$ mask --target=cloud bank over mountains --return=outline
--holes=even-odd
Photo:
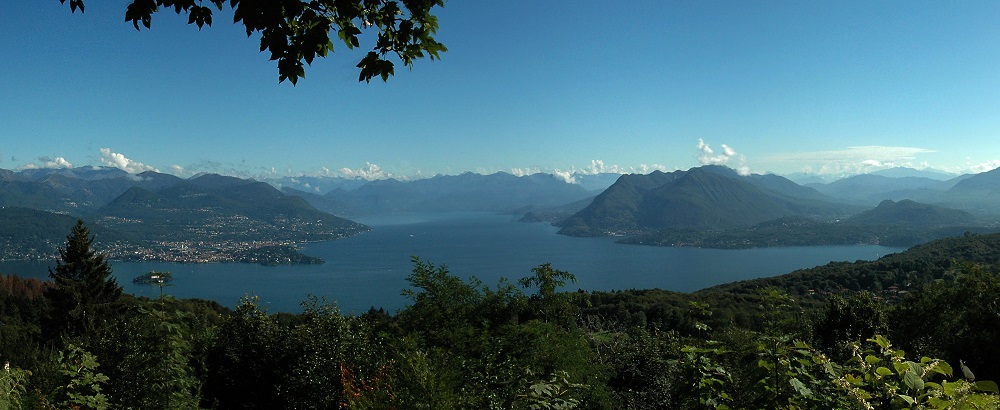
[[[895,167],[905,167],[919,169],[929,168],[930,164],[926,161],[917,160],[919,155],[935,153],[937,151],[916,147],[881,146],[873,145],[871,146],[854,146],[841,150],[794,152],[769,154],[762,157],[761,162],[783,166],[798,167],[801,172],[812,174],[840,176],[859,174]],[[945,165],[937,167],[950,172],[961,173],[969,170],[951,169]]]
[[[18,170],[29,169],[66,169],[73,168],[73,165],[63,157],[50,158],[46,156],[42,156],[37,159],[37,162],[27,164],[17,168]]]
[[[657,170],[667,172],[699,165],[722,165],[730,167],[742,175],[748,175],[752,172],[763,173],[779,169],[789,171],[778,174],[798,173],[837,178],[897,167],[920,169],[935,169],[956,174],[965,173],[980,173],[1000,168],[1000,159],[977,161],[967,157],[964,164],[956,166],[933,166],[922,157],[937,152],[926,148],[889,146],[854,146],[836,150],[773,153],[755,156],[752,161],[729,144],[719,144],[717,149],[699,137],[695,145],[691,164],[671,167],[655,163],[630,166],[608,163],[601,159],[592,159],[588,165],[562,168],[540,166],[514,167],[503,170],[517,176],[523,176],[541,173],[551,174],[569,183],[579,183],[588,176],[607,174],[646,174]],[[171,173],[180,177],[188,177],[203,173],[215,173],[262,180],[286,177],[331,177],[362,180],[378,180],[387,179],[410,180],[421,179],[438,173],[425,173],[418,169],[402,175],[368,160],[356,168],[323,166],[313,171],[302,171],[289,168],[282,171],[273,167],[251,167],[244,163],[224,163],[208,160],[203,160],[183,166],[176,164],[169,165],[164,172],[154,166],[131,158],[108,147],[102,147],[97,156],[88,156],[93,164],[120,169],[133,174],[150,171]],[[70,169],[76,166],[64,156],[40,156],[35,161],[13,168],[18,170],[35,169]],[[476,168],[475,172],[485,174],[501,171],[497,169]],[[451,171],[449,164],[440,164],[445,169]]]

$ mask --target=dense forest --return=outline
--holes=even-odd
[[[252,294],[232,309],[204,300],[177,300],[165,294],[153,300],[124,295],[103,255],[92,250],[93,237],[82,221],[72,229],[47,282],[0,275],[0,362],[0,409],[246,409],[613,409],[1000,408],[995,381],[1000,379],[1000,281],[995,270],[1000,259],[1000,235],[974,235],[940,240],[871,262],[838,263],[781,276],[720,286],[689,294],[655,290],[597,292],[571,291],[575,276],[545,263],[519,279],[489,284],[452,275],[445,266],[414,258],[408,289],[401,290],[411,303],[397,313],[373,309],[362,315],[344,315],[330,302],[313,297],[303,302],[301,314],[269,314]]]

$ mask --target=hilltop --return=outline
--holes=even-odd
[[[558,224],[562,228],[559,233],[576,236],[628,235],[666,229],[686,229],[707,230],[739,227],[790,216],[812,216],[829,218],[848,214],[852,207],[828,201],[820,192],[796,184],[782,177],[774,175],[757,175],[743,176],[728,168],[719,166],[706,166],[672,173],[655,172],[647,175],[624,175],[613,185],[596,197],[590,205]]]

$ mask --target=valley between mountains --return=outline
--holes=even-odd
[[[762,247],[867,244],[904,247],[959,234],[996,232],[1000,211],[1000,169],[980,174],[945,177],[902,168],[888,175],[864,174],[825,183],[811,182],[797,183],[779,175],[742,175],[728,167],[710,165],[684,170],[643,174],[575,175],[572,181],[549,174],[517,176],[502,172],[486,175],[471,173],[414,180],[366,180],[328,177],[283,178],[261,181],[207,173],[186,179],[150,171],[134,175],[115,168],[89,167],[58,169],[0,170],[0,260],[46,260],[54,257],[68,227],[81,218],[91,225],[100,249],[112,259],[125,261],[212,262],[239,262],[269,264],[324,263],[321,259],[300,253],[299,245],[310,242],[335,240],[363,233],[371,228],[349,218],[387,214],[467,211],[517,214],[523,222],[552,223],[560,227],[559,233],[574,236],[617,236],[626,244],[734,249]]]

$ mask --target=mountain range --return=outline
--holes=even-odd
[[[816,190],[798,185],[782,177],[774,175],[739,175],[732,169],[720,166],[704,166],[684,171],[665,173],[657,171],[647,175],[623,175],[612,186],[596,197],[590,205],[556,225],[563,227],[559,233],[578,236],[626,235],[662,229],[720,229],[747,225],[789,216],[807,216],[821,218],[831,218],[848,215],[857,209],[851,206],[834,202]]]
[[[36,210],[88,219],[107,232],[108,237],[152,241],[180,240],[249,241],[262,238],[281,244],[339,238],[368,228],[343,218],[401,212],[495,212],[525,214],[522,220],[556,222],[562,234],[582,236],[640,235],[640,241],[655,232],[659,243],[720,233],[751,229],[758,235],[762,232],[818,232],[822,223],[843,226],[910,226],[904,235],[915,238],[928,236],[911,227],[929,228],[983,226],[1000,217],[1000,170],[945,179],[944,174],[896,168],[876,174],[859,175],[831,182],[800,185],[776,174],[742,175],[727,167],[710,165],[677,171],[619,175],[615,174],[577,175],[570,179],[550,174],[518,176],[507,173],[443,175],[417,180],[366,180],[328,177],[295,177],[266,182],[206,173],[186,178],[150,171],[133,175],[115,168],[92,167],[11,171],[0,169],[0,207]],[[36,221],[45,215],[21,213],[21,217]],[[606,189],[586,189],[608,185]]]
[[[468,172],[458,175],[440,175],[427,179],[404,181],[394,179],[374,180],[350,190],[339,188],[322,195],[288,189],[284,192],[301,195],[313,205],[320,209],[344,215],[364,215],[406,212],[507,212],[527,207],[557,207],[593,196],[594,192],[550,174],[536,174],[525,176],[517,176],[502,172],[486,175]]]

